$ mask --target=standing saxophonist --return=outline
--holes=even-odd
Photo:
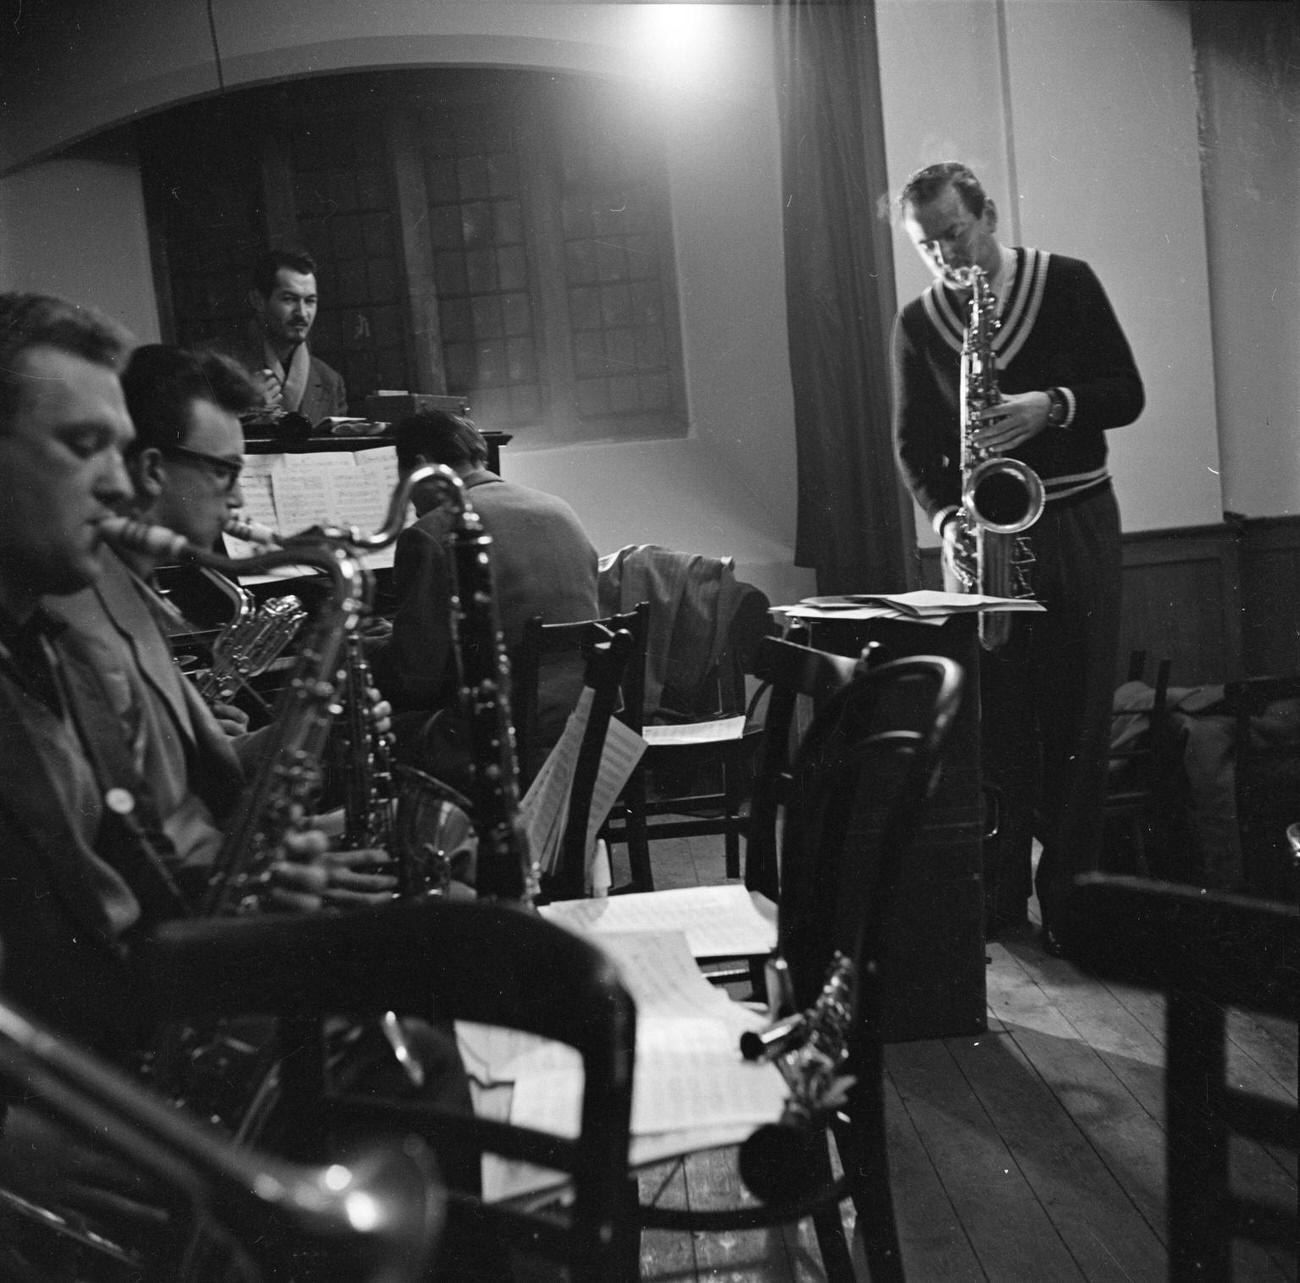
[[[958,591],[973,579],[971,530],[962,508],[960,372],[972,267],[984,271],[1000,317],[993,342],[999,398],[979,410],[972,440],[981,453],[1019,458],[1042,479],[1044,513],[1024,534],[1030,591],[1047,613],[1015,615],[1006,644],[981,655],[982,747],[985,778],[1002,790],[1003,812],[996,854],[986,851],[986,931],[991,938],[1025,923],[1033,836],[1044,846],[1035,883],[1043,916],[1043,946],[1055,953],[1053,913],[1072,876],[1099,863],[1110,711],[1118,645],[1120,597],[1120,523],[1107,465],[1106,430],[1133,423],[1144,406],[1143,386],[1130,349],[1101,284],[1087,263],[1034,249],[1000,244],[996,208],[969,167],[945,161],[912,174],[898,197],[903,226],[936,280],[896,318],[893,342],[895,448],[903,479],[943,539],[944,587]]]

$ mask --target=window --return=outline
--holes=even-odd
[[[686,419],[663,136],[627,114],[616,87],[569,76],[522,71],[452,69],[326,77],[256,90],[175,110],[140,126],[140,145],[165,331],[184,344],[213,338],[247,323],[247,270],[264,243],[301,243],[317,260],[321,304],[312,339],[314,352],[345,375],[352,411],[362,413],[366,395],[383,387],[464,395],[481,427],[513,433],[518,445],[685,434]]]

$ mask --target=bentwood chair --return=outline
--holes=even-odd
[[[1285,1018],[1293,1046],[1300,998],[1300,910],[1294,902],[1263,900],[1136,878],[1093,873],[1077,879],[1058,924],[1065,956],[1095,977],[1159,990],[1165,995],[1165,1094],[1168,1278],[1229,1280],[1233,1275],[1233,1243],[1238,1238],[1265,1244],[1277,1253],[1279,1276],[1295,1276],[1297,1236],[1295,1157],[1300,1129],[1294,1090],[1269,1097],[1234,1083],[1229,1076],[1227,1008],[1237,1008]],[[1279,1164],[1277,1182],[1282,1198],[1272,1200],[1234,1188],[1232,1162],[1240,1160],[1243,1140],[1290,1150],[1289,1169]]]
[[[1297,731],[1300,696],[1300,672],[1253,677],[1225,684],[1225,706],[1235,721],[1235,785],[1245,880],[1251,894],[1291,900],[1300,895],[1300,865],[1292,854],[1285,834],[1289,826],[1300,820],[1300,735]]]
[[[779,717],[769,715],[763,756],[771,763],[781,762],[796,692],[824,699],[787,767],[771,768],[784,783],[779,800],[784,808],[777,894],[779,946],[793,982],[795,1010],[806,1011],[814,1004],[836,950],[852,960],[855,976],[843,1074],[853,1079],[841,1104],[831,1104],[808,1125],[779,1125],[760,1129],[740,1148],[740,1173],[759,1204],[715,1209],[641,1206],[641,1227],[704,1232],[758,1228],[813,1218],[827,1279],[847,1283],[855,1277],[842,1226],[839,1204],[851,1197],[872,1280],[903,1278],[886,1153],[883,1076],[883,996],[890,983],[885,942],[901,871],[936,774],[943,745],[961,696],[961,668],[946,658],[918,656],[848,673],[849,661],[769,638],[761,641],[755,666],[771,680]],[[772,862],[765,854],[754,863],[754,881],[771,886]],[[845,1174],[833,1179],[829,1145],[832,1136]]]
[[[116,1225],[93,1224],[54,1198],[37,1203],[48,1191],[0,1188],[0,1276],[9,1281],[45,1279],[52,1253],[64,1261],[75,1255],[78,1279],[178,1280],[185,1277],[183,1261],[196,1228],[222,1243],[223,1279],[266,1280],[282,1279],[304,1253],[328,1254],[333,1279],[395,1283],[424,1279],[442,1216],[442,1196],[427,1154],[411,1143],[374,1145],[344,1166],[300,1166],[233,1142],[117,1069],[6,1004],[0,1003],[0,1092],[68,1132],[93,1153],[112,1157],[123,1171],[151,1181],[158,1200],[150,1216],[119,1216]],[[364,1219],[353,1213],[362,1204],[372,1212]]]
[[[437,1154],[447,1184],[447,1240],[543,1257],[566,1266],[574,1283],[616,1283],[627,1251],[631,1221],[626,1189],[636,1019],[634,1006],[607,956],[588,941],[515,905],[428,899],[338,915],[259,916],[167,923],[149,941],[148,968],[172,1013],[190,1020],[256,1013],[276,1018],[282,1047],[275,1132],[297,1147],[327,1146],[352,1132],[421,1136]],[[580,1052],[583,1070],[580,1128],[574,1139],[459,1111],[416,1094],[393,1100],[333,1081],[328,1066],[328,1027],[336,1017],[381,1019],[388,1012],[442,1023],[464,1020],[530,1033],[567,1044]],[[494,1154],[561,1172],[570,1182],[573,1197],[563,1208],[484,1204],[465,1172],[467,1155],[475,1174],[482,1154]],[[489,1263],[488,1272],[453,1271],[457,1283],[500,1283],[503,1274]]]
[[[512,704],[521,774],[526,785],[537,775],[546,759],[540,735],[541,686],[549,665],[577,663],[583,679],[574,697],[579,699],[583,688],[591,692],[587,721],[573,770],[567,814],[557,869],[542,884],[548,899],[578,899],[585,893],[587,864],[590,853],[589,820],[609,723],[628,706],[629,697],[639,690],[639,675],[643,661],[645,611],[640,610],[599,620],[544,625],[540,616],[528,620],[516,660]],[[645,872],[647,857],[644,843],[633,851],[632,870],[634,883]]]

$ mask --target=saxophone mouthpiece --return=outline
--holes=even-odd
[[[236,517],[230,517],[224,523],[223,532],[228,535],[259,546],[268,547],[280,546],[283,542],[278,531],[260,523]]]
[[[167,528],[122,517],[110,517],[99,523],[100,536],[112,546],[161,558],[170,558],[180,561],[193,560],[194,551],[186,539]]]

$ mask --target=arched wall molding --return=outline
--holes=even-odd
[[[119,57],[109,66],[89,52],[95,47],[95,32],[83,24],[77,44],[67,48],[42,47],[31,52],[22,65],[0,59],[0,70],[9,85],[8,104],[0,137],[0,175],[58,153],[75,144],[154,113],[201,99],[308,76],[430,67],[489,67],[571,72],[624,83],[652,98],[664,87],[647,63],[634,26],[602,13],[603,5],[557,6],[563,10],[583,9],[597,18],[582,35],[563,32],[576,19],[561,14],[556,33],[543,36],[494,31],[469,34],[405,28],[369,35],[346,35],[313,40],[310,27],[267,33],[260,18],[247,14],[252,30],[239,39],[221,42],[220,76],[207,34],[188,30],[166,43],[114,41]],[[728,65],[729,76],[709,74],[671,86],[677,99],[740,95],[762,89],[747,59]],[[438,16],[439,6],[426,8],[430,21]],[[263,47],[247,47],[266,37]]]

